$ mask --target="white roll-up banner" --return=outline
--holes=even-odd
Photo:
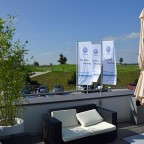
[[[113,57],[114,52],[113,54],[114,41],[102,41],[102,51],[103,59],[101,60],[106,60],[114,58]]]
[[[105,84],[116,85],[117,79],[117,75],[116,60],[115,49],[114,45],[114,41],[102,41],[102,47],[103,55],[103,59],[102,63],[103,63],[102,79],[102,83]]]
[[[77,59],[78,61],[78,85],[92,85],[93,79],[92,64],[92,45],[90,41],[88,42],[78,42],[78,51],[77,49],[78,55]]]
[[[101,72],[101,44],[92,44],[92,58],[93,72],[93,82],[97,82]]]

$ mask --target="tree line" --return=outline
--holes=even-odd
[[[56,61],[63,65],[64,64],[66,64],[67,60],[67,58],[62,54],[60,54],[59,57],[58,61]],[[38,61],[34,61],[33,65],[35,66],[39,66],[39,62]],[[48,64],[51,66],[52,64],[53,63]]]
[[[63,65],[64,64],[66,64],[67,60],[67,58],[62,54],[60,54],[59,57],[58,61],[56,61]],[[38,61],[34,61],[33,65],[35,66],[39,66],[39,62]],[[120,64],[123,64],[123,59],[122,56],[119,60]],[[48,65],[52,66],[52,63],[51,63]]]

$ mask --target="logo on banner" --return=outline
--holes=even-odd
[[[83,52],[86,53],[87,53],[88,50],[87,47],[83,47]]]
[[[94,49],[93,52],[95,55],[98,54],[98,50],[96,49]]]
[[[112,51],[111,50],[111,49],[108,45],[106,48],[107,53],[108,52]]]

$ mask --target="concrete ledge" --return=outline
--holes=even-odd
[[[32,136],[33,135],[40,135],[41,131],[41,116],[42,114],[47,112],[48,109],[53,108],[60,108],[66,106],[64,107],[74,106],[86,104],[95,104],[99,106],[101,100],[101,107],[117,112],[118,123],[119,122],[129,121],[130,119],[130,99],[133,95],[133,91],[127,90],[123,90],[125,91],[106,92],[103,92],[101,97],[99,93],[80,94],[62,95],[64,96],[59,95],[48,97],[27,98],[24,100],[28,100],[30,102],[27,102],[23,105],[25,109],[24,108],[23,114],[24,124],[24,128],[26,132],[30,132]]]
[[[132,96],[134,92],[130,90],[119,90],[121,91],[106,92],[102,92],[100,96],[100,93],[92,93],[84,94],[82,93],[78,94],[74,94],[58,95],[52,95],[45,97],[38,97],[26,98],[24,101],[24,105],[23,103],[24,107],[26,105],[31,105],[44,104],[61,102],[78,101],[78,100],[82,101],[96,99],[104,99],[117,97],[128,96]]]

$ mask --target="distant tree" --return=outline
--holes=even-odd
[[[119,61],[121,65],[123,62],[123,58],[120,58]]]
[[[39,63],[36,61],[34,61],[34,66],[39,66]]]
[[[53,64],[51,63],[48,65],[53,66]]]
[[[62,55],[64,54],[60,54],[60,57],[58,61],[60,64],[66,64],[67,60],[67,58]]]

